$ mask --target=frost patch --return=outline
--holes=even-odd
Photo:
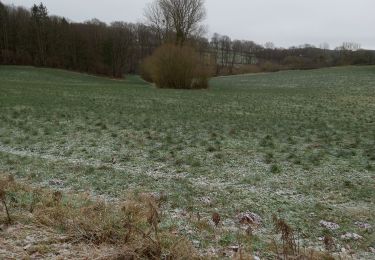
[[[262,223],[262,218],[258,215],[256,213],[250,212],[246,212],[244,213],[240,213],[237,217],[238,222],[243,225],[251,225],[260,226]]]
[[[321,226],[327,229],[332,230],[336,230],[340,228],[341,227],[337,224],[333,222],[323,221],[324,220],[320,221],[320,226]]]
[[[363,238],[363,237],[355,233],[347,233],[341,236],[342,241],[343,240],[359,240]]]

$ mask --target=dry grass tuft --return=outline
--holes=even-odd
[[[137,259],[141,258],[154,259],[164,258],[169,259],[185,259],[196,258],[196,254],[192,245],[184,238],[159,228],[162,216],[158,201],[150,196],[128,196],[127,200],[117,204],[108,203],[104,201],[90,199],[84,195],[68,195],[61,192],[35,188],[3,178],[0,182],[0,198],[6,208],[9,223],[10,217],[6,201],[6,194],[10,193],[16,202],[11,204],[14,215],[14,221],[20,223],[28,217],[28,221],[39,227],[51,228],[64,234],[68,238],[64,241],[74,244],[81,243],[99,246],[106,244],[114,246],[118,249],[114,258],[123,259]]]
[[[7,190],[9,185],[13,183],[14,180],[12,176],[9,176],[8,179],[4,180],[0,180],[0,201],[2,204],[4,208],[6,215],[6,224],[10,224],[12,223],[12,219],[10,215],[9,209],[7,201]]]
[[[328,251],[334,250],[335,248],[335,243],[333,237],[330,235],[325,235],[324,238],[323,243],[324,241],[325,249]]]
[[[274,246],[273,250],[276,254],[278,259],[285,259],[285,260],[289,259],[312,260],[319,260],[323,259],[328,260],[335,259],[327,252],[318,252],[312,249],[301,248],[299,242],[299,237],[295,233],[294,229],[284,220],[273,216],[274,225],[276,233],[281,234],[281,240],[282,244],[280,249],[276,241],[274,241]]]
[[[217,228],[221,220],[221,218],[219,214],[220,213],[214,212],[212,215],[212,220]]]
[[[296,239],[294,232],[294,230],[287,224],[285,220],[277,218],[276,216],[273,216],[274,225],[276,233],[280,233],[281,234],[282,246],[282,253],[284,257],[288,256],[289,255],[298,255],[299,253],[299,247],[297,246]]]

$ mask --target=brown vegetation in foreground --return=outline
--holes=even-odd
[[[163,202],[148,195],[129,196],[125,201],[111,204],[103,201],[92,200],[88,195],[66,195],[58,191],[51,191],[39,188],[35,188],[15,182],[12,178],[0,180],[1,199],[8,210],[8,214],[4,214],[5,210],[0,209],[0,221],[2,225],[0,231],[11,228],[13,234],[19,225],[31,225],[32,234],[42,232],[44,236],[48,236],[48,241],[39,242],[33,245],[28,245],[23,248],[29,256],[38,255],[42,257],[58,257],[51,246],[56,243],[78,245],[77,249],[91,247],[96,248],[107,248],[101,253],[104,259],[185,259],[197,258],[194,248],[186,239],[169,231],[159,230],[159,224],[161,217],[160,204]],[[0,256],[5,251],[9,252],[8,257],[13,258],[18,243],[10,243],[5,239],[1,243],[6,249],[0,247]],[[18,232],[27,232],[25,226]],[[92,253],[98,254],[97,250],[93,250]],[[73,253],[72,258],[78,258]],[[84,257],[91,257],[87,253]]]
[[[42,258],[83,259],[91,258],[102,259],[190,259],[215,258],[220,256],[201,256],[189,241],[172,230],[159,229],[159,224],[162,218],[161,205],[165,199],[162,195],[158,198],[149,194],[131,195],[125,201],[109,203],[101,200],[95,200],[86,194],[65,194],[61,192],[32,187],[15,181],[12,177],[0,179],[0,193],[3,206],[0,211],[0,257],[11,259],[35,257]],[[275,232],[281,235],[280,242],[273,241],[270,245],[271,254],[277,259],[334,259],[327,253],[304,249],[298,243],[298,236],[285,221],[274,217]],[[234,259],[254,259],[253,253],[239,246],[231,248],[236,252],[233,256]],[[219,213],[213,213],[213,219],[217,229],[220,221]],[[252,237],[251,231],[247,236]]]

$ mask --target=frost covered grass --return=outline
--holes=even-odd
[[[355,223],[362,222],[375,226],[375,77],[375,67],[351,67],[304,71],[289,71],[277,73],[216,78],[212,80],[210,90],[189,91],[156,89],[136,77],[118,81],[57,70],[0,66],[0,172],[10,173],[16,178],[27,178],[36,185],[80,192],[85,191],[115,199],[126,191],[164,193],[168,198],[165,208],[166,218],[162,224],[188,237],[201,252],[218,253],[245,240],[236,220],[238,213],[249,211],[257,213],[263,220],[262,227],[253,231],[250,249],[265,255],[273,233],[273,214],[284,219],[299,231],[305,245],[318,248],[324,246],[320,238],[330,233],[339,249],[348,245],[352,251],[364,258],[371,258],[370,247],[375,247],[375,236],[372,229],[359,228]],[[337,223],[341,228],[329,232],[319,225],[321,220]],[[344,241],[339,237],[348,232],[353,232],[364,237],[356,241]],[[217,229],[210,219],[213,211],[221,215],[221,223]]]

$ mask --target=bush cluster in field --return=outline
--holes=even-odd
[[[165,44],[157,49],[154,54],[145,60],[142,65],[142,78],[150,82],[154,82],[156,86],[160,88],[183,89],[207,89],[210,75],[209,68],[205,67],[195,49],[188,46],[178,46],[171,44]]]

